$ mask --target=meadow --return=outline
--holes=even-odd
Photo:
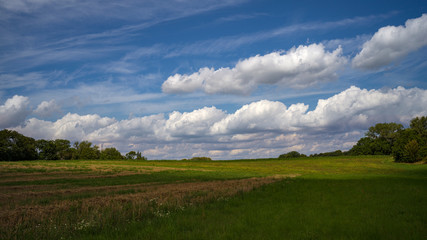
[[[271,159],[220,161],[146,161],[124,160],[117,161],[95,160],[39,161],[0,162],[0,239],[427,239],[427,164],[416,164],[394,163],[391,156],[341,156],[337,157],[300,158],[283,160]]]

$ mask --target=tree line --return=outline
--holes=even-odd
[[[359,140],[349,151],[343,151],[339,150],[331,152],[313,154],[309,157],[328,156],[359,155],[392,155],[396,162],[407,162],[411,163],[423,160],[423,161],[427,161],[427,116],[412,118],[409,128],[404,128],[402,124],[392,123],[379,123],[369,128],[364,137]],[[292,151],[279,156],[279,159],[302,157],[306,157],[306,155],[298,153],[297,151]]]
[[[65,139],[47,140],[42,139],[38,140],[25,136],[15,131],[5,129],[0,132],[0,160],[5,161],[34,160],[59,160],[82,159],[100,159],[111,160],[124,159],[147,160],[139,151],[130,151],[124,156],[114,147],[107,148],[100,150],[98,146],[94,145],[90,141],[75,142],[71,147],[71,142]]]

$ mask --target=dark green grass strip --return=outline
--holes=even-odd
[[[241,194],[227,201],[223,200],[200,206],[191,207],[181,212],[176,212],[169,217],[151,219],[147,221],[121,225],[95,233],[87,232],[78,234],[78,238],[95,239],[427,239],[427,178],[385,177],[366,179],[306,179],[302,178],[283,181],[266,186],[249,193]]]

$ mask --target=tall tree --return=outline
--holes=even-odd
[[[135,151],[131,151],[127,153],[126,154],[126,159],[133,160],[135,159],[137,155]]]
[[[411,120],[410,127],[412,130],[413,128],[415,132],[422,137],[427,137],[427,116],[422,116],[424,117],[417,117]]]
[[[392,142],[396,137],[399,131],[403,129],[403,125],[402,124],[392,123],[379,123],[374,126],[370,127],[367,133],[366,132],[366,136],[372,139],[382,139],[380,138],[387,140],[388,142]]]
[[[123,159],[123,157],[119,151],[116,148],[112,147],[110,148],[105,148],[105,149],[101,151],[100,158],[100,159],[117,160]]]
[[[42,160],[56,160],[58,159],[56,146],[54,141],[52,140],[46,140],[42,139],[36,141],[36,149],[38,153],[39,157],[38,158]]]
[[[92,143],[88,141],[83,141],[81,142],[75,142],[74,145],[75,149],[76,149],[73,156],[73,159],[99,159],[100,155],[100,152],[97,145],[92,146]]]
[[[6,161],[29,160],[33,160],[37,159],[37,154],[35,144],[36,146],[36,142],[33,138],[27,137],[15,131],[5,129],[0,132],[0,160]]]
[[[403,124],[391,123],[379,123],[374,126],[370,127],[367,133],[366,132],[366,137],[374,141],[370,142],[372,153],[370,154],[378,154],[389,155],[392,153],[392,149],[395,141],[399,134],[399,133],[403,128]]]
[[[393,154],[395,161],[400,162],[415,162],[421,160],[427,160],[427,116],[417,117],[411,120],[410,127],[400,132],[397,138],[393,148]]]
[[[57,152],[57,158],[61,160],[68,160],[72,158],[72,150],[70,147],[70,142],[69,140],[61,139],[56,139],[54,142]]]

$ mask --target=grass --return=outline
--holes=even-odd
[[[284,160],[270,159],[200,162],[164,161],[57,161],[0,162],[0,239],[247,239],[426,239],[427,232],[427,165],[402,164],[394,163],[389,156],[366,156],[362,157],[327,157]]]
[[[157,218],[149,222],[138,222],[126,227],[127,231],[106,231],[99,235],[89,235],[89,238],[100,239],[424,239],[427,233],[426,226],[426,198],[425,185],[415,179],[395,179],[379,178],[366,180],[329,180],[296,179],[284,181],[267,186],[250,193],[240,195],[227,201],[216,202],[202,207],[195,207],[183,212],[179,212],[167,218]],[[413,191],[417,191],[420,195],[414,195]]]

